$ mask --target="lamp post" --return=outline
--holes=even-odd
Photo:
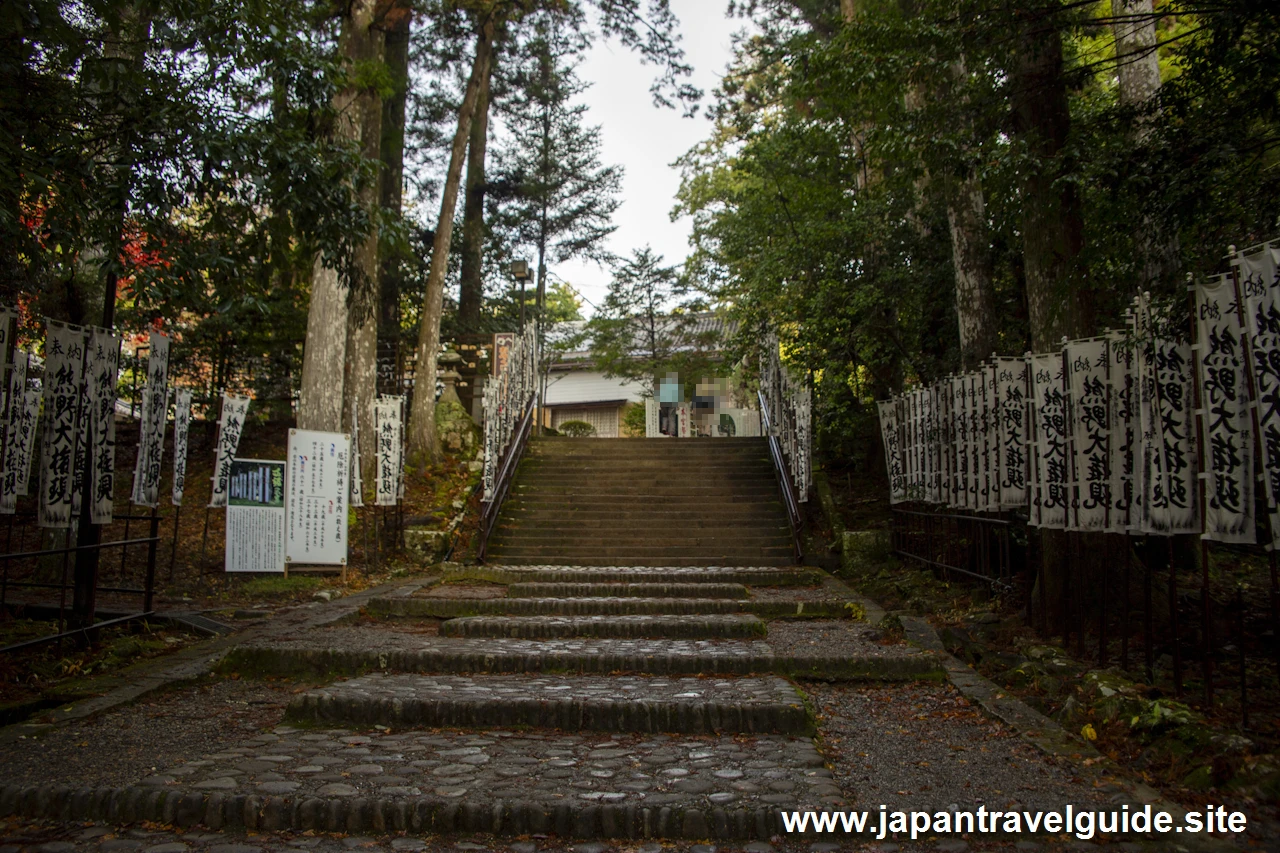
[[[522,334],[525,327],[526,314],[525,299],[525,282],[531,278],[530,270],[527,261],[521,260],[515,260],[510,263],[509,270],[511,275],[520,282],[520,322],[519,329]]]

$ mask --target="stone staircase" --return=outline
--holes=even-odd
[[[793,546],[766,440],[755,438],[702,440],[644,439],[588,439],[555,437],[531,439],[487,549],[489,560],[507,565],[642,566],[662,567],[699,566],[786,566],[794,562]]]
[[[554,440],[533,441],[488,565],[459,567],[372,598],[343,622],[233,647],[218,665],[221,672],[246,677],[290,676],[324,684],[293,696],[283,725],[216,752],[198,754],[123,789],[11,791],[0,782],[0,812],[53,813],[74,820],[148,821],[227,832],[476,833],[573,839],[766,840],[783,832],[783,810],[840,808],[855,796],[838,785],[812,739],[818,722],[791,678],[886,681],[940,678],[942,670],[935,656],[904,646],[881,646],[853,619],[849,589],[822,571],[789,565],[790,543],[763,442],[749,440],[681,441]]]

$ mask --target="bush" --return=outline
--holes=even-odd
[[[590,424],[584,421],[578,420],[571,420],[561,424],[558,431],[563,435],[571,437],[593,437],[597,434],[595,428]]]

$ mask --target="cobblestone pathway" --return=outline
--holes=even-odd
[[[341,625],[312,620],[237,641],[203,682],[0,747],[0,814],[21,815],[4,824],[0,853],[169,853],[315,849],[577,851],[737,850],[754,852],[856,849],[872,841],[786,838],[779,815],[786,809],[892,808],[1048,807],[1113,801],[1122,794],[1050,761],[945,684],[937,656],[908,645],[883,644],[867,623],[841,618],[852,595],[834,580],[808,569],[592,569],[522,566],[485,568],[396,594],[372,596]],[[902,849],[967,849],[963,839],[935,839]],[[973,841],[974,849],[1011,849],[999,844]],[[496,597],[493,583],[512,585]]]

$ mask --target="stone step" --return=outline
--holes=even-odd
[[[669,478],[673,473],[685,477],[692,471],[687,467],[673,468],[670,460],[665,458],[641,459],[621,459],[605,456],[565,457],[531,457],[526,455],[520,464],[520,471],[531,471],[546,477],[578,477],[582,472],[605,476],[631,476],[649,478]],[[712,477],[742,474],[776,476],[776,469],[767,457],[734,460],[710,458],[698,461],[695,471],[698,476]]]
[[[519,582],[508,585],[508,598],[594,598],[599,597],[632,598],[696,598],[745,599],[748,595],[746,587],[741,584],[729,583],[564,583]]]
[[[800,567],[775,568],[771,567],[644,567],[624,566],[596,567],[573,567],[553,565],[529,566],[488,565],[469,567],[446,575],[447,580],[474,579],[506,584],[533,581],[564,583],[642,582],[657,583],[736,583],[751,586],[817,586],[825,580],[827,574],[819,570]]]
[[[755,615],[738,614],[696,616],[684,615],[604,615],[568,617],[548,616],[515,617],[509,616],[482,616],[457,618],[446,621],[440,626],[440,635],[455,637],[503,637],[529,639],[584,637],[619,638],[680,638],[691,639],[764,637],[767,633],[766,624]]]
[[[328,649],[308,640],[242,644],[230,650],[217,665],[218,672],[302,678],[357,676],[372,672],[432,674],[561,674],[695,676],[737,676],[775,674],[798,678],[885,681],[932,679],[943,676],[940,661],[930,653],[906,651],[860,655],[778,655],[765,641],[580,638],[536,640],[500,638],[455,638],[414,636],[410,646],[391,638],[377,647],[361,647],[355,642]]]
[[[733,541],[773,539],[780,537],[790,540],[790,528],[783,526],[764,526],[757,524],[727,524],[723,521],[702,526],[687,526],[680,522],[649,523],[632,521],[618,522],[606,527],[601,520],[590,526],[563,519],[545,524],[529,525],[503,521],[495,528],[501,530],[519,531],[521,537],[532,541],[538,539],[562,539],[566,537],[585,538],[622,544],[617,540],[644,532],[652,542],[655,532],[660,531],[664,543],[678,541],[687,544],[699,544],[689,539],[729,539]]]
[[[606,509],[600,506],[526,503],[516,498],[509,498],[503,504],[499,519],[520,521],[525,524],[566,523],[575,525],[637,523],[700,526],[747,524],[786,524],[781,503],[761,502],[754,506],[747,503],[733,503],[727,506],[678,507],[666,506],[612,506]]]
[[[580,558],[592,560],[592,565],[603,559],[608,564],[644,564],[648,561],[660,561],[678,556],[688,561],[686,565],[708,564],[719,565],[745,565],[778,564],[777,560],[795,560],[790,544],[741,548],[714,546],[694,546],[672,549],[660,545],[616,547],[607,544],[567,546],[544,545],[520,542],[518,533],[510,538],[500,536],[495,538],[488,550],[489,556],[496,560],[537,558],[541,563],[560,562],[578,566]]]
[[[446,728],[505,729],[523,727],[571,732],[672,733],[700,735],[729,733],[802,735],[814,733],[813,723],[796,688],[779,677],[729,679],[577,676],[572,678],[558,675],[438,676],[372,674],[310,691],[293,698],[286,711],[286,721],[306,725],[367,727],[381,725],[401,730],[411,728]]]
[[[560,561],[583,567],[603,567],[616,565],[621,562],[640,567],[699,567],[713,562],[718,565],[748,567],[768,566],[783,567],[793,565],[795,561],[795,553],[790,551],[785,555],[763,557],[758,553],[730,557],[722,555],[719,559],[713,560],[702,558],[683,557],[670,554],[651,557],[637,557],[633,554],[625,555],[625,559],[615,556],[601,556],[595,553],[581,553]],[[549,562],[547,554],[524,554],[513,548],[500,553],[490,546],[489,557],[510,565],[543,565]]]
[[[376,597],[369,600],[366,608],[370,615],[387,618],[421,618],[444,619],[482,615],[545,616],[632,615],[702,615],[752,613],[764,619],[785,618],[841,618],[848,615],[842,602],[837,600],[823,601],[782,599],[756,600],[689,598],[502,598],[485,599],[465,598],[388,598]]]
[[[604,544],[615,551],[624,548],[649,547],[659,543],[667,553],[679,554],[693,548],[718,548],[727,552],[740,553],[749,548],[790,547],[792,542],[788,531],[719,531],[703,528],[690,531],[642,526],[615,529],[607,532],[595,529],[523,527],[518,525],[501,525],[495,531],[493,541],[531,547],[546,547],[572,551],[587,549],[599,550]]]
[[[772,493],[776,488],[776,481],[768,481],[739,489],[718,483],[671,483],[653,487],[625,482],[608,482],[585,478],[577,483],[553,484],[516,481],[511,488],[514,497],[558,499],[568,496],[599,498],[639,498],[651,501],[679,500],[691,504],[693,498],[736,503],[745,498],[754,503],[777,498]]]
[[[744,736],[624,735],[488,731],[390,732],[283,727],[162,769],[137,783],[118,787],[55,785],[29,787],[0,783],[0,814],[138,826],[144,822],[231,832],[422,836],[487,833],[506,839],[554,834],[558,839],[763,840],[783,834],[782,811],[844,808],[846,801],[811,738],[780,735]]]
[[[571,471],[559,466],[546,466],[530,470],[521,468],[521,474],[536,474],[536,480],[530,479],[527,484],[554,486],[579,485],[590,480],[604,480],[604,484],[659,489],[678,484],[695,485],[713,484],[723,487],[742,484],[767,486],[777,481],[771,469],[754,469],[746,470],[734,469],[710,470],[699,466],[696,470],[664,471],[660,469],[642,470],[633,468],[593,471],[583,466],[573,465]]]
[[[721,456],[736,453],[767,453],[767,438],[738,438],[705,440],[657,439],[586,439],[551,437],[540,437],[529,441],[528,448],[532,453],[579,455],[600,453],[612,456],[639,455],[643,454],[670,455],[708,454]]]

